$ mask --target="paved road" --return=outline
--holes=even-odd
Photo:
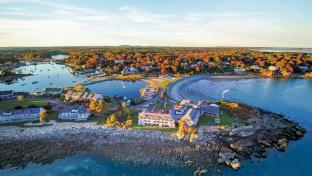
[[[144,106],[154,103],[158,102],[163,103],[164,103],[164,99],[161,99],[161,95],[162,89],[161,87],[158,87],[159,90],[157,95],[152,97],[152,99],[150,99],[143,103],[132,107],[133,108],[137,110],[137,111],[141,111],[145,109],[146,109],[148,108],[143,108]]]

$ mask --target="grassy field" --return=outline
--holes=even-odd
[[[175,81],[172,80],[163,78],[161,79],[160,80],[160,84],[163,90],[166,90],[167,86],[171,83]]]
[[[198,122],[198,126],[208,126],[206,125],[211,126],[231,126],[234,122],[234,121],[230,116],[229,114],[225,113],[223,113],[220,117],[220,124],[216,124],[215,121],[215,117],[205,116],[201,116]]]
[[[135,74],[133,75],[119,75],[113,76],[114,79],[123,80],[138,80],[143,78],[143,76],[139,74]]]
[[[35,105],[41,107],[48,104],[48,102],[43,100],[28,100],[20,101],[12,100],[10,101],[4,101],[0,102],[0,110],[8,110],[12,109],[17,106],[22,106],[20,107],[26,108],[30,106],[31,105]]]
[[[177,132],[178,128],[161,127],[153,126],[142,126],[134,125],[133,124],[132,129],[139,130],[148,130],[157,131],[168,132],[173,133]]]

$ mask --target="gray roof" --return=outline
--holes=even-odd
[[[190,116],[193,122],[197,122],[198,119],[200,115],[200,113],[199,109],[195,108],[191,108],[191,112],[190,110],[189,115]]]
[[[0,91],[0,96],[3,95],[9,95],[13,94],[14,91],[12,90],[8,90],[4,91]]]
[[[88,108],[87,108],[83,106],[74,106],[69,109],[64,109],[59,112],[62,113],[72,112],[72,110],[78,110],[79,113],[88,113],[89,112]]]
[[[209,105],[202,105],[201,104],[200,109],[202,112],[203,113],[213,114],[218,115],[220,114],[220,107],[213,106]]]
[[[45,88],[44,91],[47,92],[60,92],[64,89],[62,88]]]
[[[0,115],[1,114],[5,113],[3,112],[10,113],[12,112],[12,115],[29,114],[39,114],[41,110],[41,108],[27,108],[25,109],[16,109],[9,111],[0,111]]]

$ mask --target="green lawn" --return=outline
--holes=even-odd
[[[167,86],[171,83],[175,81],[165,78],[161,78],[159,81],[159,83],[163,90],[166,90]]]
[[[132,75],[117,75],[112,78],[123,80],[138,80],[143,78],[144,77],[140,74],[136,74]]]
[[[166,108],[165,107],[165,104],[159,103],[155,103],[151,105],[151,108],[162,109]]]
[[[231,126],[234,122],[234,121],[230,116],[229,114],[225,113],[223,113],[220,117],[220,124],[216,124],[215,121],[215,117],[205,116],[201,116],[197,124],[199,125],[197,126],[208,126],[206,125],[211,126]]]
[[[26,100],[22,101],[12,100],[10,101],[1,101],[0,104],[0,110],[9,110],[15,108],[17,106],[23,106],[21,107],[26,108],[30,106],[31,105],[35,105],[41,107],[48,104],[48,102],[43,100]]]
[[[177,132],[178,128],[161,127],[155,126],[142,126],[134,125],[133,124],[132,129],[139,130],[146,130],[157,131],[168,132],[172,133]]]

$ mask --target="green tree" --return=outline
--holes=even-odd
[[[127,108],[128,110],[128,106],[126,102],[124,100],[122,103],[122,109],[126,110]]]

